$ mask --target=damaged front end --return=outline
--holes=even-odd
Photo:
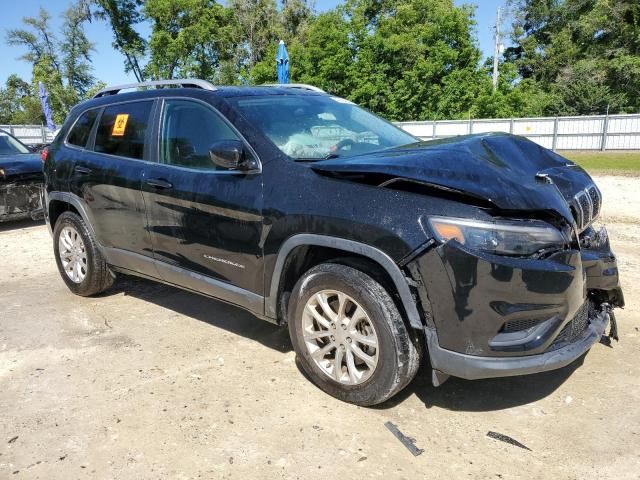
[[[611,308],[624,306],[615,256],[611,250],[606,229],[593,227],[601,209],[602,195],[585,170],[560,156],[524,138],[506,134],[481,134],[420,143],[346,159],[334,159],[311,165],[317,173],[349,181],[373,185],[416,200],[426,211],[417,217],[426,242],[399,261],[399,265],[409,271],[424,314],[426,338],[436,386],[450,375],[471,379],[527,374],[559,368],[572,362],[600,340],[608,323],[614,323]]]
[[[611,323],[610,336],[617,338],[615,320],[611,308],[625,306],[619,282],[616,259],[610,248],[606,229],[589,226],[562,248],[537,255],[517,256],[501,255],[471,248],[457,237],[435,243],[406,265],[417,283],[419,296],[427,318],[425,331],[436,385],[441,383],[450,375],[471,379],[528,374],[559,368],[572,362],[584,353],[605,334],[607,324]]]
[[[31,218],[35,220],[42,217],[42,191],[43,187],[41,178],[30,178],[20,178],[4,180],[0,177],[0,222]]]

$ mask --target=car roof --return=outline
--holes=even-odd
[[[140,100],[171,96],[180,96],[198,98],[209,96],[224,98],[247,96],[327,96],[328,94],[318,89],[309,89],[301,87],[280,87],[276,85],[263,85],[261,86],[216,86],[212,90],[200,88],[186,87],[159,88],[109,94],[84,101],[73,107],[73,111],[84,110],[91,108],[140,99]]]
[[[217,89],[212,92],[223,97],[248,96],[284,95],[309,96],[328,95],[324,92],[315,90],[309,90],[301,88],[294,88],[266,85],[264,86],[226,86],[216,87]]]

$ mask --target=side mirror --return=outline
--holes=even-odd
[[[242,171],[250,171],[258,168],[257,162],[251,154],[247,155],[244,145],[240,140],[222,140],[216,142],[210,147],[209,152],[210,159],[215,165],[229,170]]]

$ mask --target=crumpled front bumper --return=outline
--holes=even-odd
[[[444,349],[438,343],[437,335],[433,329],[425,329],[432,368],[443,373],[466,379],[476,379],[511,376],[537,373],[557,369],[570,364],[589,350],[593,344],[599,341],[605,331],[610,319],[607,309],[603,308],[596,318],[590,319],[590,323],[579,337],[572,342],[561,348],[536,355],[507,357],[488,357],[469,355]]]
[[[625,305],[619,282],[616,259],[609,246],[605,230],[597,240],[583,247],[557,253],[544,259],[514,258],[479,253],[468,249],[456,242],[435,246],[416,258],[408,267],[416,282],[426,321],[425,335],[433,369],[439,373],[470,379],[527,374],[560,368],[572,362],[586,352],[603,334],[609,321],[610,308]]]
[[[4,183],[0,184],[0,222],[31,218],[42,214],[42,194],[43,186],[41,182],[17,182],[15,183]]]

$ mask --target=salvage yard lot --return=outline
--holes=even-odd
[[[640,179],[622,176],[595,177],[604,194],[603,221],[608,227],[618,259],[628,308],[618,313],[620,341],[611,348],[598,344],[580,361],[559,371],[530,376],[472,382],[452,378],[439,389],[431,388],[427,369],[401,394],[383,406],[368,409],[342,403],[317,390],[297,369],[287,332],[233,307],[179,290],[142,280],[121,277],[110,291],[97,298],[80,298],[70,294],[57,274],[47,227],[26,222],[0,225],[0,246],[4,252],[0,280],[0,478],[57,479],[82,478],[110,479],[211,478],[457,478],[637,478],[640,467],[640,270]],[[413,439],[425,453],[415,457],[383,426],[388,420]],[[531,452],[486,436],[488,430],[508,435],[530,448]]]

